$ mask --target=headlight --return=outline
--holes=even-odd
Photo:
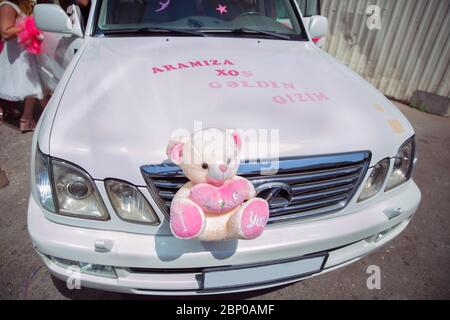
[[[384,159],[375,166],[372,171],[364,186],[359,198],[358,201],[359,202],[366,200],[376,195],[380,191],[383,186],[387,176],[389,170],[390,164],[390,159]]]
[[[137,188],[130,184],[124,182],[113,180],[107,180],[105,183],[106,190],[111,203],[117,215],[124,220],[132,222],[137,222],[151,225],[155,225],[159,224],[159,219],[145,198]]]
[[[394,164],[393,171],[390,175],[387,182],[386,191],[390,190],[402,184],[411,178],[412,171],[414,162],[415,152],[415,142],[414,137],[402,145],[399,150],[394,160]]]
[[[77,217],[99,220],[107,220],[109,216],[106,209],[93,181],[87,174],[77,167],[61,161],[52,160],[52,170],[59,214]]]
[[[35,152],[34,167],[34,173],[32,176],[32,191],[36,199],[44,209],[51,212],[55,212],[55,208],[52,189],[52,184],[49,171],[49,158],[45,155],[40,152],[38,147]]]

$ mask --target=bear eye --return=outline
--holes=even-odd
[[[208,170],[208,164],[207,163],[203,163],[202,166],[202,168],[206,170],[207,168]]]
[[[231,162],[231,158],[228,158],[227,160],[227,164],[228,166]]]

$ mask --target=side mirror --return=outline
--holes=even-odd
[[[328,30],[328,20],[326,17],[315,15],[317,16],[313,16],[310,18],[309,27],[309,32],[311,37],[313,41],[314,42],[320,46],[322,45],[324,41],[323,41],[327,34]]]
[[[82,37],[83,33],[80,26],[75,16],[75,23],[73,23],[73,18],[68,16],[60,6],[55,4],[39,4],[34,7],[33,12],[37,28],[43,31],[57,33],[70,34],[78,37]]]

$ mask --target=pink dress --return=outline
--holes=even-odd
[[[3,49],[0,54],[0,99],[11,101],[21,101],[28,97],[35,97],[39,99],[43,99],[43,91],[40,76],[39,78],[38,67],[35,56],[25,51],[18,43],[16,37],[9,40],[3,40]],[[2,1],[0,6],[8,5],[12,7],[18,14],[17,22],[26,17],[17,5],[8,1]]]

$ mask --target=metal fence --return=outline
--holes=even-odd
[[[421,90],[450,98],[450,0],[322,0],[321,14],[328,17],[330,25],[329,34],[324,49],[329,53],[347,65],[370,82],[387,96],[404,101],[410,101],[414,90]],[[367,13],[367,8],[371,5],[377,5],[380,9],[381,29],[370,30],[366,23],[371,15]]]

